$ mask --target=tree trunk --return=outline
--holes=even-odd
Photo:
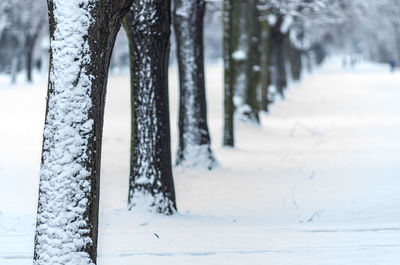
[[[171,162],[169,112],[168,89],[168,68],[169,44],[171,20],[170,8],[171,4],[170,0],[147,0],[134,2],[126,17],[126,27],[130,44],[132,89],[133,93],[133,126],[132,130],[133,138],[131,158],[131,168],[129,186],[128,205],[132,207],[138,205],[149,210],[155,210],[160,213],[171,214],[176,210],[176,204]]]
[[[233,3],[234,6],[232,18],[232,37],[231,43],[233,54],[233,64],[232,68],[235,71],[232,74],[234,78],[234,95],[235,99],[236,99],[234,103],[237,108],[236,110],[241,110],[246,103],[246,98],[248,77],[247,74],[249,60],[248,59],[248,54],[250,42],[251,34],[249,31],[249,13],[251,13],[248,0],[235,0]]]
[[[233,52],[234,38],[234,15],[237,1],[233,0],[224,0],[223,4],[224,8],[223,13],[223,28],[224,26],[223,38],[224,76],[224,120],[223,143],[224,146],[234,146],[234,106],[233,102],[235,78],[234,73],[235,73],[234,68]]]
[[[210,138],[207,123],[207,113],[204,68],[203,27],[203,22],[205,10],[205,0],[175,0],[174,5],[174,28],[176,37],[177,49],[177,57],[179,68],[180,94],[179,111],[179,143],[176,164],[186,166],[200,166],[210,169],[217,164],[210,148]]]
[[[314,57],[312,53],[312,50],[307,50],[305,53],[306,66],[308,73],[312,73],[314,69],[314,62],[313,57]]]
[[[260,15],[257,7],[258,1],[256,0],[248,0],[247,23],[247,27],[249,31],[248,44],[246,71],[246,88],[245,103],[248,108],[243,114],[252,122],[259,123],[259,107],[258,92],[260,88],[260,74],[261,52],[260,48],[261,38],[261,30]]]
[[[34,48],[40,33],[45,18],[41,18],[38,22],[38,23],[34,30],[33,34],[29,32],[27,33],[25,38],[26,64],[26,69],[27,79],[28,83],[33,81],[32,74],[33,58],[33,54]]]
[[[271,74],[270,70],[271,66],[271,46],[270,48],[271,35],[270,26],[267,18],[267,14],[263,14],[262,22],[262,38],[261,45],[262,49],[261,64],[261,109],[267,112],[269,109],[270,100],[269,102],[269,87],[271,84]]]
[[[289,58],[291,73],[292,79],[295,81],[299,81],[301,77],[302,66],[301,55],[301,51],[297,49],[294,45],[295,44],[289,44]]]
[[[324,47],[321,43],[317,43],[313,45],[312,50],[314,52],[315,56],[315,61],[317,66],[321,66],[324,61],[326,57],[326,52]]]
[[[271,29],[271,43],[273,66],[274,84],[279,95],[283,98],[284,96],[284,91],[287,86],[287,79],[286,62],[285,35],[281,32],[281,28],[283,21],[283,17],[279,16],[275,24]]]
[[[27,76],[26,77],[28,82],[32,82],[33,81],[32,74],[32,69],[33,49],[32,45],[28,45],[30,46],[26,47],[26,72]]]
[[[34,265],[61,265],[96,264],[97,250],[99,193],[101,147],[104,109],[109,63],[114,42],[123,16],[128,9],[131,1],[127,0],[116,1],[102,0],[93,2],[74,0],[67,1],[57,0],[48,0],[51,43],[50,58],[50,70],[40,178],[38,211],[34,251]]]
[[[15,84],[17,80],[18,68],[18,55],[14,52],[13,51],[14,56],[12,57],[11,64],[11,83],[14,84]]]

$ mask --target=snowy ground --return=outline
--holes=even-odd
[[[390,74],[386,66],[362,64],[353,69],[341,69],[339,60],[332,60],[321,69],[289,89],[286,100],[277,102],[268,115],[262,114],[262,126],[236,124],[237,148],[231,149],[221,148],[222,108],[222,74],[220,66],[208,66],[207,72],[209,119],[213,145],[220,167],[212,172],[175,168],[174,174],[180,214],[170,217],[146,214],[140,210],[129,212],[124,208],[127,196],[129,148],[129,77],[115,75],[110,78],[105,121],[101,192],[101,205],[99,251],[99,265],[131,264],[216,265],[226,264],[237,265],[267,264],[272,265],[399,265],[400,252],[400,73]],[[7,86],[0,77],[0,265],[31,265],[41,143],[46,89],[44,82],[33,85]],[[172,147],[177,146],[177,77],[174,68],[171,74]]]

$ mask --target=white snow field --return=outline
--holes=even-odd
[[[101,188],[101,202],[98,265],[136,264],[191,265],[257,265],[400,265],[400,73],[390,74],[387,66],[364,63],[357,65],[355,69],[342,69],[340,59],[330,59],[323,67],[289,88],[286,99],[275,103],[269,114],[262,114],[262,126],[236,123],[236,149],[221,148],[222,108],[222,69],[220,65],[207,67],[208,102],[209,124],[215,153],[220,165],[215,171],[175,167],[174,172],[179,214],[169,217],[147,213],[139,207],[130,212],[125,208],[128,186],[130,118],[129,77],[125,75],[110,76],[105,120]],[[10,86],[0,80],[0,265],[32,265],[34,229],[43,123],[44,119],[46,87],[45,81],[30,85]],[[170,76],[171,94],[172,145],[175,153],[177,142],[177,69],[172,68]]]

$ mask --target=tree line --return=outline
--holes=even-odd
[[[117,34],[122,24],[128,39],[131,82],[131,147],[129,181],[128,208],[133,209],[139,204],[152,211],[169,215],[177,212],[171,160],[168,75],[171,26],[174,30],[179,76],[179,140],[176,165],[188,167],[201,167],[211,170],[218,164],[211,148],[211,139],[208,129],[204,61],[204,19],[206,8],[206,0],[151,0],[47,0],[50,42],[49,76],[40,174],[38,207],[34,249],[34,264],[96,264],[97,248],[101,151],[105,101],[110,62]],[[322,63],[329,50],[334,50],[349,44],[339,41],[344,34],[334,35],[347,27],[345,21],[360,19],[349,15],[360,9],[367,10],[360,0],[351,4],[341,0],[223,0],[222,5],[214,7],[222,13],[223,34],[224,98],[223,146],[235,146],[234,124],[237,118],[256,124],[260,123],[260,112],[269,110],[270,105],[277,96],[284,97],[290,80],[299,81],[304,70]],[[27,80],[31,80],[32,48],[37,39],[34,23],[28,24],[25,44]],[[386,51],[372,53],[374,45],[365,45],[365,52],[378,61],[387,57]],[[21,35],[12,30],[9,18],[0,28],[2,36]],[[8,2],[1,3],[0,10],[8,16],[17,9]],[[354,49],[360,48],[366,42],[363,34]],[[378,8],[385,9],[385,5],[375,3]],[[351,40],[355,35],[345,35]]]

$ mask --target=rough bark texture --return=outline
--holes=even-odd
[[[261,24],[259,20],[260,16],[257,6],[258,2],[257,0],[248,0],[247,22],[248,30],[249,31],[247,56],[246,73],[246,86],[245,103],[248,108],[247,108],[243,114],[252,122],[259,123],[259,106],[258,93],[261,85],[260,80],[261,60]]]
[[[75,1],[49,0],[48,5],[51,42],[49,80],[40,177],[38,211],[34,251],[34,265],[66,264],[71,265],[95,264],[97,254],[100,165],[103,119],[108,69],[113,46],[122,18],[130,6],[131,0],[115,1],[108,0],[90,1]]]
[[[210,137],[207,122],[207,113],[204,68],[203,27],[203,22],[205,10],[205,0],[174,0],[174,25],[177,47],[177,57],[179,68],[180,95],[179,108],[179,143],[176,164],[186,166],[199,166],[211,169],[216,163],[210,147]]]
[[[224,8],[223,13],[223,25],[224,29],[223,38],[224,38],[223,43],[224,69],[224,120],[223,143],[224,146],[234,146],[234,105],[233,101],[235,76],[234,75],[234,64],[232,55],[234,51],[233,49],[234,35],[234,17],[236,1],[234,0],[224,0],[223,4]]]
[[[128,201],[129,207],[138,206],[151,211],[155,210],[160,213],[171,214],[176,210],[176,204],[171,162],[169,113],[168,90],[168,74],[169,44],[171,20],[170,0],[136,0],[132,5],[130,10],[126,16],[127,32],[130,40],[131,60],[131,70],[133,97],[133,149],[131,153],[131,166]]]

